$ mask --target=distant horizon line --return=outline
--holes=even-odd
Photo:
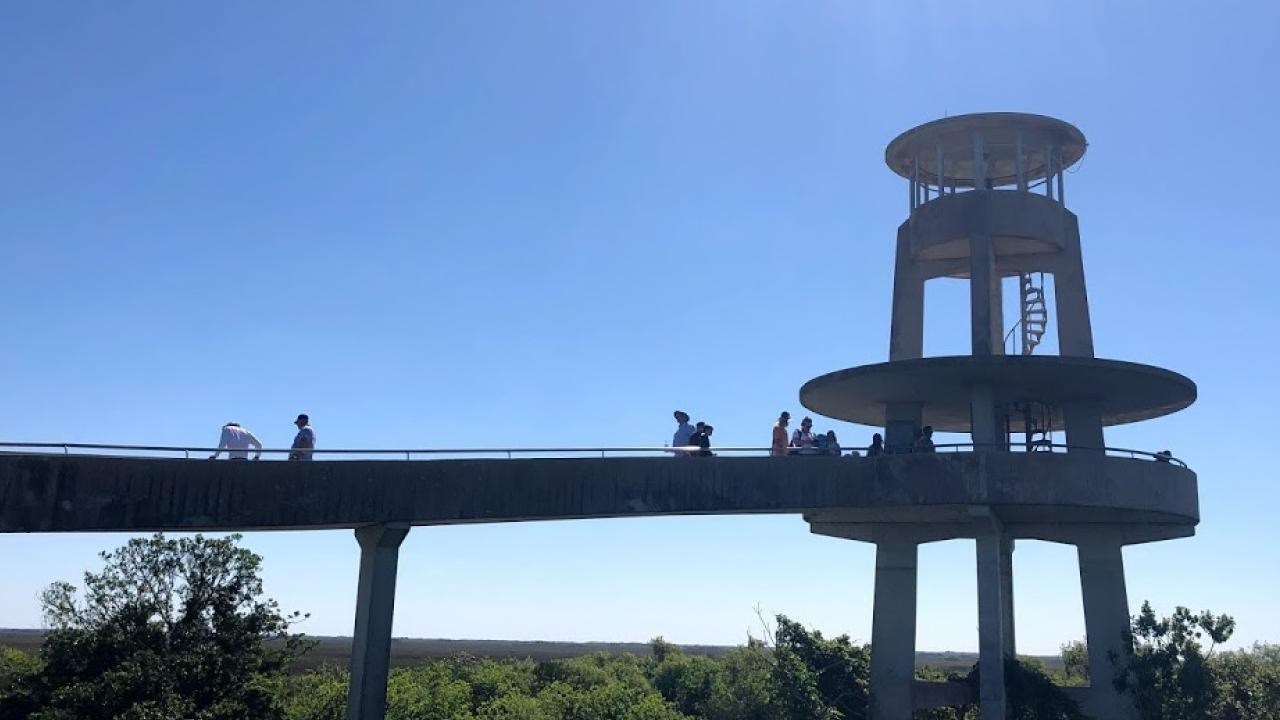
[[[393,636],[391,641],[427,642],[467,644],[546,645],[571,646],[623,646],[648,647],[653,641],[607,640],[577,641],[573,640],[524,640],[428,637]],[[690,642],[676,642],[668,641],[670,645],[680,648],[701,648],[717,650],[729,650],[746,647],[747,643],[733,644],[725,644]],[[4,646],[5,634],[42,635],[49,633],[49,629],[33,628],[16,628],[0,627],[0,646]],[[940,650],[916,649],[916,655],[970,655],[976,657],[979,650],[956,650],[950,649]],[[347,635],[332,635],[301,633],[308,638],[322,640],[351,642],[352,637]],[[1024,657],[1058,657],[1058,655],[1018,654]]]

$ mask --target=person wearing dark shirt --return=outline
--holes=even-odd
[[[866,457],[874,457],[883,453],[883,439],[880,433],[874,433],[871,444],[867,449]]]
[[[842,453],[842,449],[838,441],[836,434],[834,430],[829,430],[825,435],[825,447],[827,455],[840,456]]]
[[[701,448],[692,455],[703,457],[707,457],[714,454],[710,451],[710,437],[714,429],[710,424],[699,423],[700,429],[696,431],[690,440],[690,444]]]
[[[932,439],[934,429],[930,426],[924,426],[912,446],[912,453],[935,453],[935,445]]]

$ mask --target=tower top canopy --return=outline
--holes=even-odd
[[[928,183],[964,187],[975,187],[975,154],[980,146],[985,166],[982,177],[994,186],[1014,184],[1018,180],[1019,152],[1020,148],[1023,182],[1029,183],[1069,167],[1081,160],[1087,145],[1083,132],[1069,123],[1042,115],[1007,112],[996,112],[953,116],[924,124],[903,133],[890,142],[885,153],[886,164],[898,175]]]

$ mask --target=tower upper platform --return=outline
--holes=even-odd
[[[828,417],[866,425],[881,425],[891,405],[910,405],[918,408],[922,422],[940,431],[964,433],[972,432],[971,399],[975,387],[986,386],[992,389],[992,400],[1009,419],[1020,424],[1031,418],[1023,416],[1025,404],[1034,403],[1041,420],[1048,420],[1054,428],[1065,425],[1064,407],[1090,406],[1104,427],[1148,420],[1183,410],[1195,401],[1198,389],[1190,379],[1169,370],[1136,363],[1084,357],[996,355],[932,357],[862,366],[834,372],[808,381],[799,392],[804,407]]]
[[[954,116],[930,122],[906,131],[889,143],[885,153],[886,164],[898,175],[916,182],[953,188],[1029,184],[1057,173],[1075,164],[1085,153],[1087,143],[1082,132],[1070,123],[1042,115],[1007,112],[995,112]],[[985,167],[977,169],[975,159],[981,154]]]

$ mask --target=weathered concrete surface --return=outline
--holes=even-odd
[[[1056,201],[1034,193],[1011,190],[992,190],[961,193],[937,198],[918,207],[899,229],[899,234],[908,237],[913,259],[920,261],[927,277],[966,276],[974,237],[988,237],[997,258],[994,267],[1000,274],[1054,268],[1056,255],[1067,245],[1064,235],[1074,224],[1063,221],[1069,215],[1074,216]]]
[[[118,531],[337,528],[383,523],[422,525],[532,520],[697,514],[804,513],[839,522],[854,512],[856,522],[920,518],[920,512],[961,513],[970,505],[988,505],[1010,521],[1046,523],[1046,534],[1059,522],[1161,523],[1189,527],[1199,521],[1195,473],[1172,464],[1088,454],[994,453],[888,456],[877,458],[793,457],[641,458],[399,461],[247,462],[58,456],[0,456],[0,532]]]

